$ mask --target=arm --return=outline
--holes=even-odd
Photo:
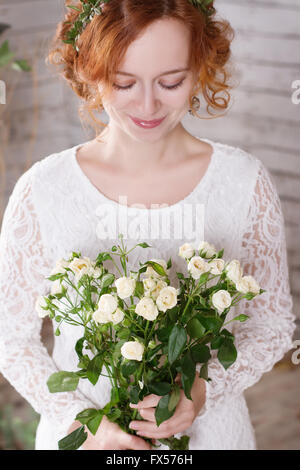
[[[216,357],[210,360],[208,366],[208,376],[213,380],[206,383],[206,402],[199,415],[204,416],[207,411],[230,396],[239,395],[246,389],[259,381],[264,373],[270,371],[277,362],[293,347],[292,338],[295,328],[295,316],[292,312],[292,299],[290,291],[286,247],[284,221],[279,198],[274,184],[266,168],[260,161],[258,175],[247,218],[247,226],[242,236],[241,255],[240,259],[244,275],[252,275],[266,292],[250,301],[242,300],[237,307],[238,314],[243,312],[250,317],[245,323],[234,322],[232,331],[235,336],[235,344],[238,354],[236,362],[226,370],[222,366]]]
[[[78,412],[95,405],[79,392],[70,392],[51,394],[48,390],[46,383],[49,376],[58,370],[41,341],[40,336],[42,321],[35,310],[35,302],[38,295],[45,295],[48,281],[44,278],[50,275],[50,269],[42,239],[34,204],[32,186],[35,166],[21,176],[17,182],[8,202],[3,218],[0,240],[0,370],[3,375],[37,412],[50,420],[63,436],[67,434],[68,428]]]

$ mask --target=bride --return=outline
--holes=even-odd
[[[60,73],[80,98],[98,130],[94,139],[42,158],[19,178],[10,197],[4,214],[0,242],[0,371],[41,416],[36,436],[36,449],[57,449],[57,441],[81,425],[75,419],[76,414],[86,408],[102,407],[110,398],[110,383],[102,376],[95,387],[83,381],[75,392],[50,393],[46,384],[48,377],[58,370],[76,370],[77,363],[73,346],[80,333],[65,326],[55,338],[53,354],[49,356],[40,338],[42,320],[34,309],[37,296],[49,289],[48,277],[56,260],[67,256],[70,251],[81,251],[90,257],[118,242],[113,224],[105,224],[104,206],[113,211],[124,208],[128,218],[134,215],[135,225],[131,224],[129,239],[140,238],[154,247],[146,253],[154,258],[177,259],[178,248],[183,242],[206,240],[224,251],[224,257],[241,259],[244,274],[252,275],[267,292],[250,302],[243,300],[237,308],[250,317],[246,324],[234,324],[232,328],[238,353],[237,361],[225,371],[213,352],[209,367],[210,383],[196,376],[192,391],[192,401],[183,396],[174,415],[157,428],[154,416],[159,397],[150,394],[138,405],[143,420],[131,422],[140,435],[130,435],[104,417],[96,435],[89,434],[81,449],[150,449],[143,437],[155,439],[184,434],[190,435],[190,449],[256,449],[255,435],[243,391],[257,382],[291,348],[295,322],[289,285],[284,223],[279,197],[269,172],[258,158],[239,148],[192,135],[181,125],[182,118],[190,111],[197,119],[201,95],[210,113],[227,110],[230,98],[228,64],[233,31],[228,22],[217,17],[214,7],[201,0],[108,0],[84,25],[80,23],[81,2],[76,2],[77,9],[69,8],[65,22],[59,23],[48,60],[61,67]],[[178,237],[178,227],[183,207],[203,205],[205,212],[204,223],[199,233],[183,233]],[[154,215],[168,216],[175,213],[170,233],[165,238]],[[110,116],[106,126],[96,119],[93,112],[103,110]],[[86,1],[92,12],[96,2]],[[160,235],[153,240],[150,228]],[[69,34],[76,21],[76,34]],[[175,260],[175,272],[180,262]]]

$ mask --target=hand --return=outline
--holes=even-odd
[[[144,439],[125,432],[115,423],[109,421],[105,414],[102,419],[99,427],[95,435],[94,435],[86,428],[88,435],[86,440],[82,445],[83,450],[125,450],[129,449],[140,450],[150,450],[153,448]],[[69,433],[81,426],[81,422],[75,421],[69,429]]]
[[[130,428],[138,431],[137,434],[145,437],[157,439],[167,438],[184,431],[191,426],[194,420],[199,413],[205,402],[206,396],[206,389],[205,380],[201,378],[200,379],[197,373],[191,391],[192,400],[189,400],[185,395],[183,389],[180,390],[180,398],[175,411],[172,417],[160,424],[159,428],[156,424],[155,413],[155,408],[161,398],[161,396],[150,394],[137,404],[129,404],[133,408],[137,408],[143,420],[137,421],[131,421],[129,426]],[[181,378],[178,374],[175,380],[178,382]]]

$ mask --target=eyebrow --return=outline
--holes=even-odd
[[[157,78],[164,75],[172,74],[177,73],[183,71],[187,71],[190,69],[188,68],[177,68],[179,69],[175,69],[168,71],[164,72],[160,74],[156,77],[154,78]],[[122,75],[134,77],[136,76],[133,74],[121,71],[117,71],[116,73]]]

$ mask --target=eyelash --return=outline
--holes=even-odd
[[[162,88],[170,90],[173,90],[181,86],[185,79],[183,79],[178,83],[174,85],[170,86],[165,86],[161,84],[160,85]],[[131,84],[127,86],[123,87],[119,86],[120,85],[113,84],[113,87],[119,90],[126,90],[124,91],[131,89],[134,84]]]

